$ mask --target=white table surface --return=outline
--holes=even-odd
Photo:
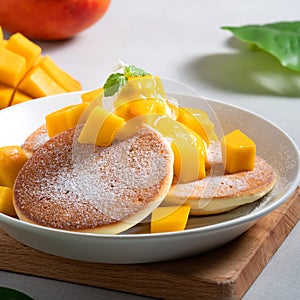
[[[247,46],[235,40],[229,32],[219,29],[225,25],[237,26],[241,25],[299,19],[300,2],[296,0],[253,0],[249,1],[233,0],[222,1],[206,0],[153,0],[149,1],[133,0],[112,0],[109,10],[99,22],[73,39],[62,42],[42,42],[43,54],[48,54],[62,67],[82,83],[84,89],[93,89],[102,85],[108,74],[120,60],[136,65],[162,77],[180,81],[194,88],[200,95],[234,104],[258,113],[275,123],[288,133],[300,148],[300,131],[299,127],[300,111],[300,74],[283,69],[273,57],[261,52],[251,52]],[[300,299],[300,224],[298,223],[246,294],[243,299]],[[143,297],[101,289],[0,271],[0,286],[6,286],[23,291],[35,299],[143,299]]]

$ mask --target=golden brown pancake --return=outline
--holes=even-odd
[[[179,205],[185,203],[191,205],[191,215],[205,215],[222,213],[233,209],[241,205],[253,202],[259,199],[268,193],[273,188],[275,181],[275,174],[271,166],[264,160],[258,156],[256,157],[255,168],[253,171],[234,173],[236,174],[224,174],[220,148],[219,143],[212,143],[208,150],[208,158],[212,167],[210,172],[212,173],[207,178],[197,181],[189,183],[176,185],[175,180],[167,196],[163,202],[164,205],[174,204]],[[39,147],[49,139],[46,127],[47,126],[43,125],[26,139],[23,148],[32,155]]]
[[[147,127],[142,127],[135,135],[124,141],[116,141],[111,147],[100,147],[89,144],[81,144],[76,142],[77,131],[73,128],[54,137],[37,149],[20,172],[16,180],[14,188],[14,205],[18,216],[21,220],[40,225],[59,229],[83,232],[116,234],[125,230],[142,221],[156,207],[161,203],[169,190],[173,179],[173,154],[169,143],[155,131]]]
[[[256,201],[268,193],[273,188],[275,181],[275,173],[271,166],[265,160],[258,156],[256,156],[254,171],[246,171],[230,174],[224,174],[223,165],[221,159],[221,153],[219,143],[214,143],[209,150],[209,158],[211,165],[211,173],[204,179],[193,182],[182,184],[173,184],[163,204],[175,204],[180,205],[184,203],[191,206],[190,215],[205,215],[222,213],[233,209],[239,206]]]
[[[25,141],[22,147],[28,157],[31,157],[34,152],[47,141],[49,140],[48,132],[47,129],[46,124],[43,124],[32,133]]]

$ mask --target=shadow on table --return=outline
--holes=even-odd
[[[246,94],[298,97],[300,96],[300,73],[285,68],[278,62],[276,58],[265,52],[260,50],[252,51],[248,48],[240,48],[238,44],[229,39],[230,47],[241,50],[239,52],[223,54],[215,54],[197,58],[189,62],[183,67],[183,71],[197,79],[217,88],[234,92]]]

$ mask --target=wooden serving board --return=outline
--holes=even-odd
[[[0,230],[0,250],[1,256],[0,269],[43,277],[110,289],[159,298],[170,299],[183,299],[188,295],[188,299],[240,299],[245,293],[276,251],[300,218],[300,186],[287,202],[270,214],[259,220],[254,226],[241,236],[228,244],[210,252],[192,257],[169,262],[129,265],[117,265],[82,262],[58,257],[43,253],[23,245],[11,238]]]

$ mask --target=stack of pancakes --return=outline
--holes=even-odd
[[[110,147],[100,147],[93,145],[77,143],[78,130],[74,128],[49,139],[45,124],[30,135],[22,146],[30,158],[18,175],[14,188],[14,205],[18,216],[21,220],[40,225],[58,229],[83,232],[116,234],[124,231],[142,221],[159,205],[180,205],[184,203],[191,206],[191,215],[202,215],[222,213],[259,199],[271,190],[275,181],[275,175],[271,166],[264,160],[257,156],[254,170],[232,174],[224,174],[223,169],[220,174],[220,150],[217,144],[213,144],[209,149],[210,153],[214,153],[219,155],[210,155],[211,173],[203,180],[178,185],[173,177],[173,154],[169,142],[162,137],[158,132],[148,127],[143,127],[127,140],[115,141]]]

